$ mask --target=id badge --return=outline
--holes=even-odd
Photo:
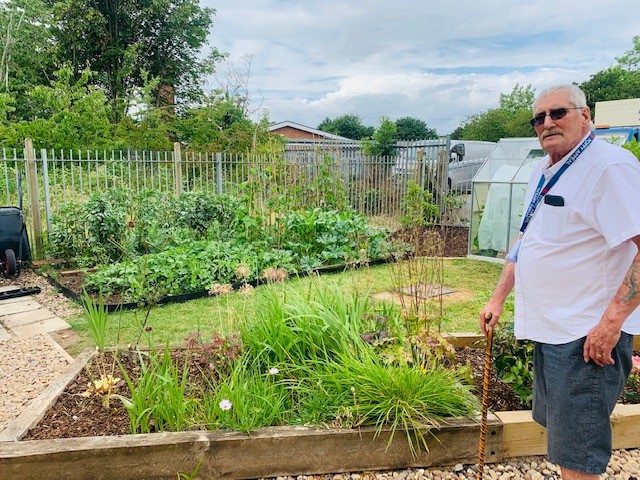
[[[505,257],[506,260],[511,262],[515,264],[516,262],[517,264],[518,257],[518,253],[520,248],[521,242],[521,238],[518,238],[508,253]]]

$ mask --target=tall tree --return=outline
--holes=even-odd
[[[500,94],[499,104],[501,109],[511,113],[515,113],[524,110],[531,111],[535,95],[535,90],[530,83],[525,87],[516,84],[511,92],[507,94]]]
[[[404,117],[396,120],[397,134],[396,136],[397,140],[403,140],[407,141],[418,140],[437,139],[438,135],[435,129],[432,129],[427,126],[427,123],[419,119],[411,117]]]
[[[362,121],[358,115],[352,114],[347,114],[332,120],[328,117],[323,120],[318,126],[318,130],[339,135],[354,140],[360,140],[373,135],[375,130],[373,127],[363,125]]]
[[[143,85],[144,72],[160,80],[155,94],[157,105],[174,103],[175,97],[188,98],[199,92],[198,80],[205,71],[206,62],[197,59],[198,53],[205,43],[215,10],[200,7],[198,0],[48,0],[53,2],[54,26],[53,32],[58,44],[58,56],[69,63],[79,72],[87,66],[98,73],[98,78],[113,104],[117,120],[126,112],[132,89]]]
[[[4,2],[0,2],[0,92],[8,93],[15,99],[14,108],[9,114],[10,119],[17,120],[32,118],[32,108],[34,103],[27,94],[35,85],[48,84],[54,69],[53,43],[51,39],[50,31],[51,17],[50,12],[42,0],[11,0]]]
[[[397,131],[396,124],[387,117],[382,117],[380,126],[375,131],[371,139],[364,139],[362,143],[363,152],[367,155],[378,156],[392,156],[395,152],[395,146]]]
[[[500,94],[500,106],[471,116],[451,134],[454,139],[492,141],[497,142],[500,138],[517,137],[526,137],[535,136],[535,132],[529,123],[532,113],[531,108],[534,100],[535,92],[531,85],[524,87],[516,84],[510,94]]]
[[[595,103],[600,101],[630,99],[640,97],[640,36],[633,37],[633,48],[629,50],[622,56],[616,59],[616,63],[613,65],[592,75],[587,81],[579,85],[586,94],[588,105],[594,114]]]

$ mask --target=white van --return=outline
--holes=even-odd
[[[457,193],[467,193],[471,191],[472,179],[495,147],[496,142],[479,141],[451,140],[450,155],[448,170],[448,183],[449,189]]]

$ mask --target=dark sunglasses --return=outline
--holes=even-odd
[[[534,127],[538,127],[543,125],[545,121],[547,115],[554,121],[560,120],[566,116],[569,110],[578,109],[583,110],[581,109],[585,107],[564,107],[550,110],[548,114],[545,112],[540,113],[536,115],[530,120],[530,124]]]

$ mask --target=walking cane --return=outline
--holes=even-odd
[[[477,479],[482,480],[484,476],[485,450],[485,443],[487,426],[488,400],[490,378],[491,364],[491,353],[493,337],[493,329],[488,329],[487,333],[484,370],[483,375],[482,408],[482,416],[480,430]],[[485,314],[485,319],[488,323],[493,315],[489,312]]]

